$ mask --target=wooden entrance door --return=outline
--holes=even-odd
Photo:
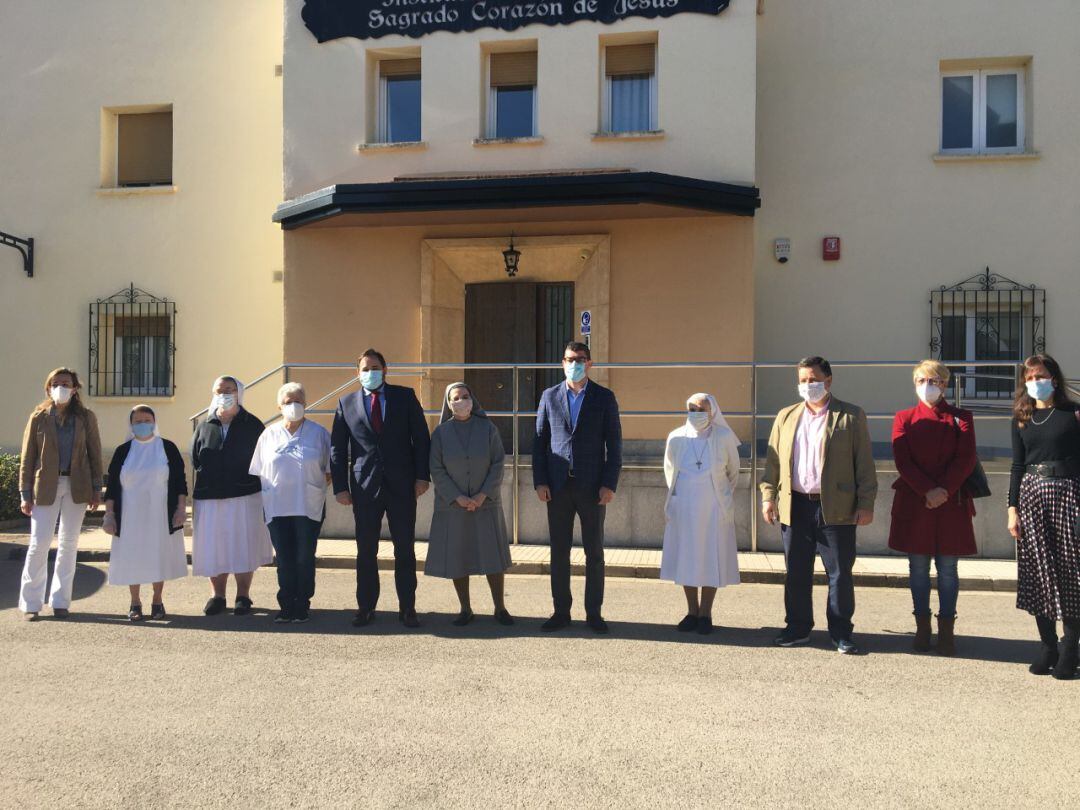
[[[572,332],[573,285],[507,281],[465,285],[465,363],[531,363],[556,361]],[[514,405],[512,372],[496,370],[468,370],[464,378],[487,411],[512,411]],[[540,393],[549,383],[549,374],[525,368],[519,374],[519,408],[523,411],[534,411]],[[519,445],[522,453],[531,453],[534,422],[530,417],[519,417]],[[498,427],[507,453],[512,451],[512,419],[497,416],[493,420]]]

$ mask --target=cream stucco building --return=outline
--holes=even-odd
[[[1069,85],[1080,65],[1070,32],[1080,31],[1080,6],[1068,0],[1043,0],[1037,9],[1005,0],[894,3],[837,0],[672,0],[659,3],[298,0],[165,3],[6,0],[0,9],[0,232],[35,238],[35,275],[27,279],[16,251],[0,247],[0,306],[14,409],[0,425],[0,445],[14,447],[47,369],[63,364],[98,372],[90,400],[106,428],[106,446],[122,441],[124,416],[136,399],[155,403],[167,433],[183,437],[214,376],[227,371],[250,381],[281,364],[347,364],[373,344],[395,365],[550,362],[589,312],[594,357],[609,364],[688,361],[789,362],[814,352],[836,361],[943,359],[1009,363],[1043,346],[1080,378],[1079,327],[1071,314],[1080,241],[1080,101]],[[677,411],[692,390],[714,390],[731,413],[752,409],[750,370],[615,369],[599,372],[626,411]],[[656,544],[661,489],[655,470],[631,470],[608,531],[617,543]],[[840,395],[884,415],[911,401],[908,370],[840,368],[835,382]],[[1011,382],[973,376],[961,379],[961,394],[981,407],[978,436],[986,454],[1009,443],[1001,413]],[[466,371],[490,410],[529,408],[551,372],[525,368],[516,391],[508,371]],[[676,417],[627,416],[628,450],[645,466]],[[759,368],[758,410],[767,415],[793,398],[790,370]],[[454,369],[399,369],[397,381],[415,385],[430,409]],[[320,397],[348,381],[349,369],[292,369]],[[538,506],[522,496],[522,538],[540,540],[544,532]],[[268,418],[280,373],[253,390],[252,410]],[[883,485],[876,531],[863,533],[869,548],[882,548],[891,491]],[[985,508],[986,553],[1008,553],[992,508]],[[145,312],[110,294],[133,286],[150,294]],[[511,279],[503,255],[512,241],[521,258]],[[879,419],[873,432],[887,458],[888,420]],[[971,366],[966,371],[1008,376],[1009,368]],[[737,416],[732,424],[747,441],[751,423]],[[749,537],[749,493],[739,523]],[[776,260],[777,240],[789,245],[786,262]],[[347,533],[347,516],[333,514],[330,523]]]

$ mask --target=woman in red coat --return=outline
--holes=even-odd
[[[916,621],[915,651],[925,652],[931,648],[930,561],[933,557],[937,571],[939,600],[937,652],[942,655],[953,655],[955,611],[959,588],[957,557],[976,553],[973,523],[975,512],[972,498],[962,488],[977,461],[972,413],[949,405],[943,396],[951,376],[947,366],[928,359],[915,367],[913,376],[919,405],[895,414],[892,436],[894,457],[899,476],[896,482],[888,547],[908,554],[911,587]]]

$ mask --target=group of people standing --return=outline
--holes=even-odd
[[[306,393],[300,383],[287,383],[277,392],[281,420],[267,427],[243,407],[243,385],[233,376],[217,378],[207,416],[196,428],[190,449],[194,483],[192,573],[209,578],[212,592],[203,613],[223,613],[229,574],[236,582],[234,614],[250,613],[253,571],[277,558],[279,623],[307,622],[315,586],[315,548],[325,514],[326,486],[353,512],[357,547],[355,627],[372,623],[380,594],[377,554],[385,517],[392,541],[399,621],[417,628],[415,535],[416,503],[433,482],[435,501],[424,574],[452,580],[461,606],[453,625],[473,622],[469,577],[486,576],[499,624],[515,623],[504,601],[504,575],[512,563],[500,494],[505,456],[499,433],[466,383],[447,386],[438,425],[431,434],[413,389],[387,383],[384,355],[370,348],[358,360],[359,390],[340,399],[330,432],[305,417]],[[873,521],[877,479],[866,414],[832,395],[832,367],[822,357],[807,357],[797,365],[799,402],[779,411],[770,435],[761,490],[763,518],[781,527],[786,561],[784,628],[774,643],[786,647],[808,643],[814,623],[812,593],[814,561],[819,555],[828,574],[827,628],[838,652],[857,653],[853,632],[856,529]],[[1015,399],[1008,527],[1018,546],[1018,607],[1036,616],[1042,648],[1030,672],[1068,679],[1076,674],[1080,628],[1080,410],[1070,399],[1061,369],[1050,356],[1028,357]],[[958,557],[975,553],[973,476],[978,463],[972,414],[946,402],[950,371],[929,359],[913,369],[917,405],[895,415],[891,442],[897,470],[888,545],[908,555],[917,652],[933,647],[930,565],[936,566],[939,596],[937,653],[954,655]],[[610,630],[603,616],[605,510],[616,496],[622,463],[622,432],[614,392],[590,379],[590,347],[571,341],[562,356],[565,381],[545,390],[539,402],[532,465],[537,498],[546,505],[550,538],[552,613],[540,629],[552,633],[571,625],[570,553],[577,520],[585,556],[586,625],[600,635]],[[668,436],[663,460],[667,488],[661,578],[682,585],[688,609],[677,630],[709,634],[716,590],[739,582],[733,498],[739,475],[739,443],[713,395],[698,392],[686,401],[686,422]],[[45,379],[46,398],[31,414],[24,437],[20,476],[22,510],[32,519],[18,606],[27,618],[36,618],[45,601],[47,555],[59,517],[59,546],[50,602],[55,616],[68,615],[81,517],[102,502],[101,448],[96,420],[80,399],[78,374],[62,367]],[[141,585],[152,585],[151,618],[164,618],[163,583],[187,574],[182,528],[188,492],[182,457],[175,444],[159,436],[152,408],[138,404],[129,415],[129,438],[112,455],[104,497],[106,530],[114,536],[108,581],[130,587],[129,619],[142,620]],[[1065,628],[1059,649],[1056,622]]]

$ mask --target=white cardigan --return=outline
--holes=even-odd
[[[734,492],[738,478],[740,466],[738,451],[740,443],[732,430],[714,425],[708,438],[708,451],[711,457],[710,475],[718,501],[727,509],[732,509]],[[675,488],[680,470],[697,461],[691,448],[691,439],[696,438],[687,424],[670,432],[667,439],[664,462],[664,472],[668,490],[668,501]]]

